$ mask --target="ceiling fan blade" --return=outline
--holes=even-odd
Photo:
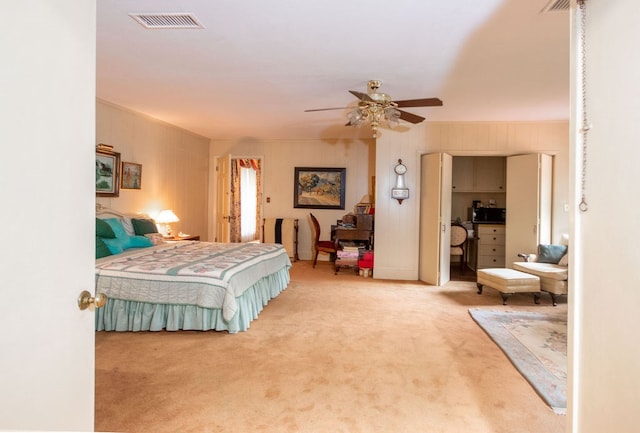
[[[335,108],[331,108],[313,109],[309,109],[303,111],[305,112],[312,112],[321,111],[336,110],[345,109],[349,107],[336,107]]]
[[[409,107],[417,107],[438,106],[442,106],[443,102],[438,98],[426,98],[422,99],[407,100],[399,101],[394,101],[398,106],[402,108]]]
[[[408,112],[402,110],[398,110],[400,113],[400,119],[404,120],[411,123],[416,124],[421,122],[425,120],[425,118]]]
[[[355,96],[359,99],[364,101],[375,102],[368,94],[351,90],[349,90],[350,93]]]

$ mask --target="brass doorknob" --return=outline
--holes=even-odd
[[[84,310],[88,308],[90,311],[94,311],[95,308],[99,308],[105,305],[107,301],[107,296],[102,293],[97,293],[95,297],[92,296],[90,292],[85,290],[80,295],[78,298],[78,306],[80,310]]]

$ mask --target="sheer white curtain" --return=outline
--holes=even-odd
[[[256,169],[241,167],[240,171],[241,211],[241,221],[240,225],[241,231],[241,242],[247,242],[252,241],[258,238],[256,235],[256,226],[257,204],[256,198],[257,194],[257,184]]]

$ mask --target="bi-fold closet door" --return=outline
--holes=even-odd
[[[526,154],[507,157],[506,231],[505,242],[505,267],[513,268],[513,262],[523,260],[518,257],[518,253],[536,253],[538,244],[549,244],[551,240],[552,173],[552,157],[544,154]]]
[[[449,281],[450,251],[451,208],[452,194],[452,156],[445,153],[436,153],[421,155],[420,219],[419,270],[419,279],[427,284],[442,285]]]
[[[505,227],[505,266],[511,268],[513,262],[519,260],[517,254],[521,252],[535,252],[539,243],[550,243],[551,225],[552,157],[544,154],[526,154],[507,157],[507,170],[506,199],[507,219]],[[419,279],[427,284],[442,285],[449,281],[451,208],[452,196],[452,156],[444,152],[421,155],[421,167],[419,269]]]

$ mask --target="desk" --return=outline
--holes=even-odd
[[[331,230],[335,233],[332,237],[336,242],[345,241],[360,241],[364,242],[367,247],[371,248],[373,243],[373,231],[369,230],[354,228],[350,228],[336,227],[335,230]]]
[[[337,226],[339,227],[332,228],[332,237],[336,244],[342,241],[351,241],[362,242],[367,247],[371,247],[372,243],[373,231],[364,229],[352,228],[346,228]],[[340,268],[352,268],[357,274],[358,270],[358,257],[347,259],[342,259],[338,256],[335,261],[335,273],[337,274]]]

